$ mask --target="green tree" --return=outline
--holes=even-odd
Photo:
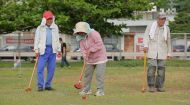
[[[170,5],[170,0],[152,0],[155,4],[155,6],[156,4],[158,8],[166,8],[164,9],[170,8],[169,3]]]
[[[36,26],[39,22],[35,21],[40,18],[40,16],[38,10],[37,11],[35,10],[39,8],[33,8],[29,3],[21,1],[22,0],[7,0],[2,3],[1,2],[0,13],[1,11],[0,20],[0,33],[6,32],[10,32],[18,30],[25,30],[30,29]]]
[[[174,0],[176,1],[176,5],[174,6],[178,9],[177,10],[178,13],[174,19],[175,21],[170,22],[169,25],[171,29],[171,32],[178,33],[182,32],[183,33],[190,33],[190,11],[189,7],[190,9],[190,5],[189,0]]]
[[[150,9],[153,6],[150,4],[151,0],[7,0],[4,2],[0,3],[0,13],[1,11],[0,20],[0,33],[5,32],[11,32],[17,30],[31,29],[37,27],[40,23],[42,14],[44,10],[52,10],[54,13],[56,17],[56,22],[59,26],[61,32],[68,34],[72,34],[74,26],[76,22],[83,21],[90,23],[90,25],[101,33],[101,35],[105,36],[114,35],[120,35],[121,33],[121,28],[127,27],[124,25],[119,25],[115,26],[113,23],[109,23],[108,24],[107,19],[121,18],[125,18],[136,19],[138,16],[133,15],[133,11],[139,11],[146,10]]]
[[[181,33],[179,32],[184,33],[190,33],[190,15],[187,13],[182,12],[178,14],[177,15],[174,19],[176,20],[174,21],[169,23],[169,24],[171,31],[171,32],[176,33]]]
[[[190,13],[190,5],[189,0],[176,0],[176,5],[177,3],[176,7],[178,12],[185,12]]]

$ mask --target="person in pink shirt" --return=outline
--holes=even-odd
[[[79,22],[75,24],[74,35],[76,36],[76,40],[80,43],[80,49],[83,57],[86,63],[86,69],[84,77],[84,86],[82,90],[79,94],[82,95],[91,94],[91,83],[93,75],[94,70],[96,69],[96,70],[97,90],[95,94],[95,96],[103,96],[104,94],[104,78],[106,66],[107,58],[106,54],[106,50],[101,37],[99,33],[95,30],[90,28],[90,25],[86,22]]]

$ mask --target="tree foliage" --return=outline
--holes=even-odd
[[[180,13],[174,18],[176,20],[174,21],[169,23],[169,24],[171,31],[171,32],[176,33],[190,33],[190,15],[187,13],[182,12]]]
[[[189,10],[190,6],[189,0],[175,0],[176,5],[175,6],[177,10],[178,13],[174,19],[175,21],[170,22],[169,25],[171,29],[171,32],[178,33],[190,33],[190,8]]]
[[[163,9],[171,8],[170,4],[170,0],[152,0],[158,8],[165,8]]]
[[[189,0],[152,0],[155,4],[156,6],[157,4],[158,8],[162,8],[166,9],[170,8],[168,9],[175,8],[176,8],[177,12],[185,12],[190,13],[190,8],[189,10],[190,6]]]
[[[41,20],[42,14],[45,10],[49,10],[53,11],[56,17],[56,22],[58,25],[61,32],[68,34],[72,34],[74,26],[77,22],[81,21],[85,21],[89,23],[92,27],[93,28],[97,30],[104,36],[108,36],[111,34],[116,35],[120,35],[121,33],[121,28],[126,27],[125,25],[120,25],[116,26],[115,27],[113,23],[109,23],[108,24],[107,19],[118,18],[125,18],[136,19],[135,15],[133,15],[133,11],[137,11],[146,10],[150,9],[153,6],[149,4],[151,0],[2,0],[0,3],[0,13],[1,11],[0,20],[0,33],[5,32],[11,32],[17,30],[33,29],[39,25]]]
[[[190,1],[188,0],[176,0],[176,5],[177,3],[176,7],[178,12],[185,12],[190,13]]]

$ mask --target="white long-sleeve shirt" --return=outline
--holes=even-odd
[[[167,40],[165,40],[163,33],[164,35],[164,27],[158,27],[157,25],[156,29],[155,34],[153,39],[150,38],[149,34],[151,26],[150,24],[149,26],[147,26],[144,37],[143,41],[144,45],[144,47],[148,47],[148,58],[159,59],[167,59],[167,56],[171,56],[171,43],[170,30],[168,26],[167,27]]]
[[[40,53],[40,55],[43,55],[45,53],[46,43],[46,32],[47,26],[43,25],[42,25],[38,26],[38,27],[35,34],[34,49],[36,53]],[[56,24],[55,24],[51,26],[52,32],[52,43],[53,53],[57,53],[59,51],[60,53],[61,49],[61,46],[59,42],[59,32],[58,28]]]

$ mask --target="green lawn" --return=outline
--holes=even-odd
[[[167,62],[166,80],[165,84],[166,92],[161,93],[155,92],[157,93],[151,93],[147,92],[145,93],[141,93],[141,88],[143,77],[143,61],[121,61],[119,62],[108,62],[106,71],[105,86],[105,96],[101,97],[95,97],[94,95],[89,95],[86,100],[82,100],[82,99],[78,94],[79,90],[75,89],[73,86],[78,80],[81,68],[82,68],[82,63],[80,62],[75,63],[71,63],[72,68],[62,70],[58,67],[57,67],[54,78],[53,83],[53,87],[57,90],[53,91],[49,91],[37,92],[36,75],[34,80],[32,84],[32,89],[33,89],[31,93],[27,93],[24,91],[28,84],[32,71],[34,64],[27,63],[23,63],[22,68],[14,70],[9,66],[13,64],[9,62],[0,62],[0,105],[190,105],[190,68],[189,61],[173,61]],[[93,94],[95,93],[96,89],[95,80],[94,76],[92,86]]]

